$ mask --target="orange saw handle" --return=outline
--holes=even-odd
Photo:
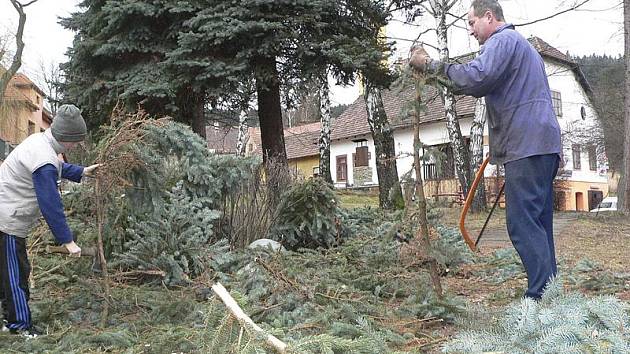
[[[474,198],[477,187],[480,181],[483,176],[485,168],[489,162],[489,156],[483,162],[476,174],[475,178],[469,191],[465,201],[464,206],[460,215],[459,224],[459,228],[466,243],[472,251],[476,251],[477,249],[475,241],[473,241],[465,227],[465,220],[467,213]]]

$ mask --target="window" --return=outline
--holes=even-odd
[[[315,177],[319,176],[320,172],[319,166],[314,166],[312,169],[312,173],[314,177]]]
[[[338,155],[340,156],[336,156],[336,177],[337,181],[347,181],[347,155]]]
[[[367,146],[361,146],[356,148],[356,152],[353,155],[353,156],[354,167],[361,167],[368,166],[369,158],[370,158],[370,154]]]
[[[580,170],[581,168],[581,146],[575,143],[572,147],[573,165],[573,169],[576,170]]]
[[[589,146],[588,151],[589,165],[589,169],[592,171],[597,171],[597,158],[596,147],[594,146]]]
[[[553,109],[556,115],[556,117],[562,117],[562,105],[561,96],[560,92],[551,90],[551,92]]]

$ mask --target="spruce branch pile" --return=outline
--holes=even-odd
[[[630,353],[630,314],[628,304],[613,297],[605,296],[588,298],[578,293],[564,293],[561,282],[556,279],[548,285],[542,298],[539,302],[526,298],[505,308],[499,316],[471,316],[464,331],[457,334],[455,338],[444,346],[443,351],[447,353],[479,353],[483,352],[528,353]]]
[[[276,238],[286,247],[291,249],[304,248],[313,248],[322,247],[327,248],[338,243],[347,236],[347,230],[342,224],[342,215],[331,186],[321,178],[313,178],[300,183],[296,183],[282,196],[279,207],[278,223],[271,231],[272,235]]]

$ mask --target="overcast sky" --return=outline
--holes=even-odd
[[[618,55],[623,54],[623,15],[622,0],[590,0],[579,9],[542,22],[516,28],[526,37],[533,35],[538,36],[561,51],[577,55],[599,54]],[[66,17],[72,12],[77,11],[78,0],[41,0],[26,8],[27,20],[24,38],[26,45],[21,72],[36,78],[41,63],[57,63],[65,61],[65,52],[72,43],[73,33],[62,28],[58,23],[58,17]],[[546,17],[584,0],[502,0],[501,4],[507,21],[516,24],[523,23]],[[434,20],[427,16],[416,26],[407,26],[393,20],[387,30],[387,36],[413,40],[427,27],[434,27]],[[449,44],[452,56],[479,49],[475,39],[467,35],[467,30],[454,28],[449,35]],[[0,0],[0,31],[14,33],[17,27],[18,18],[17,13],[8,0]],[[358,89],[354,88],[333,89],[332,104],[351,103],[358,95]],[[411,43],[410,41],[396,40],[397,56],[406,56]],[[452,12],[459,14],[466,14],[470,1],[464,0],[459,8],[455,8]],[[422,41],[435,45],[435,39],[428,35],[422,37]],[[460,20],[457,25],[466,26],[465,20]],[[436,55],[434,51],[429,50],[429,54]]]

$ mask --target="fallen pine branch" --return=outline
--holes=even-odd
[[[224,286],[217,282],[211,288],[214,292],[221,300],[236,319],[244,326],[251,328],[256,332],[264,337],[267,344],[269,345],[279,353],[286,353],[287,345],[274,336],[265,332],[262,328],[255,324],[248,315],[244,313],[244,312],[225,288]]]

